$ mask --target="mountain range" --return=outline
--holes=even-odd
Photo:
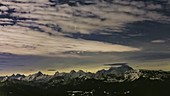
[[[14,74],[10,76],[1,76],[0,78],[0,82],[13,81],[18,81],[35,82],[47,83],[51,82],[56,83],[61,83],[66,84],[73,80],[78,79],[82,80],[83,81],[89,79],[101,80],[105,82],[117,82],[132,81],[136,80],[142,77],[145,78],[161,80],[165,78],[169,78],[170,76],[170,72],[160,71],[162,70],[157,71],[141,70],[136,70],[129,66],[125,64],[126,65],[115,66],[111,67],[107,70],[103,69],[96,72],[97,73],[85,72],[82,70],[77,71],[73,70],[68,73],[63,72],[61,73],[57,72],[53,75],[48,75],[44,74],[41,72],[40,71],[34,74],[29,75],[27,76],[19,74]]]
[[[18,74],[14,74],[10,76],[1,76],[0,79],[0,95],[3,96],[163,96],[168,96],[169,94],[170,80],[170,72],[158,70],[136,70],[129,66],[125,64],[123,65],[117,66],[113,66],[106,70],[100,70],[95,73],[87,72],[81,71],[83,70],[75,71],[73,70],[68,73],[62,72],[63,73],[57,72],[53,75],[48,75],[41,73],[43,72],[39,72],[27,76]]]

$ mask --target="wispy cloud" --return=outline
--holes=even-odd
[[[167,41],[163,40],[155,40],[151,41],[151,43],[165,43]]]
[[[56,69],[48,69],[48,71],[56,71]]]

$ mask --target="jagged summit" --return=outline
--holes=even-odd
[[[122,64],[124,65],[118,65],[120,66],[114,65],[116,66],[111,66],[110,70],[109,68],[110,71],[116,69],[129,71],[127,70],[133,70],[133,68],[126,64]]]
[[[39,71],[33,75],[40,76],[44,74],[40,71]]]
[[[112,66],[107,70],[103,70],[105,69],[102,70],[100,70],[96,73],[100,74],[104,74],[102,73],[108,74],[112,74],[119,75],[123,74],[128,71],[135,70],[133,68],[128,65],[124,63],[118,63],[114,64],[105,64],[105,66]]]
[[[71,73],[76,73],[76,71],[75,70],[71,70],[70,73],[73,74]]]
[[[21,77],[25,77],[25,75],[17,74],[13,74],[9,77],[17,77],[17,78]]]

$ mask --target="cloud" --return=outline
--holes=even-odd
[[[48,71],[56,71],[56,69],[48,69]]]
[[[151,41],[151,43],[165,43],[167,41],[163,40],[155,40]]]
[[[104,64],[104,66],[118,66],[127,65],[129,63],[111,63],[113,64],[109,63],[111,64]]]

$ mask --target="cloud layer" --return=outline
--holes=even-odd
[[[65,5],[59,7],[58,11],[53,7],[49,7],[51,6],[45,7],[49,3],[47,0],[35,1],[37,3],[33,3],[26,1],[22,1],[18,5],[16,2],[8,1],[3,1],[1,9],[5,13],[2,13],[3,18],[1,18],[1,25],[6,25],[0,27],[1,30],[0,35],[0,52],[4,52],[9,53],[25,55],[62,55],[62,53],[71,51],[90,52],[115,52],[138,51],[141,49],[125,45],[108,43],[107,42],[87,40],[70,38],[66,36],[69,32],[83,32],[87,33],[100,28],[104,26],[109,26],[111,25],[116,27],[125,22],[130,21],[138,20],[137,18],[133,19],[132,16],[124,15],[122,14],[116,15],[118,13],[108,12],[107,16],[103,13],[107,13],[105,11],[110,9],[109,5],[105,7],[108,9],[100,9],[104,11],[101,11],[100,12],[99,6],[105,6],[103,5],[89,6],[79,7],[81,8],[72,7]],[[106,22],[101,22],[102,18],[106,18]],[[89,8],[93,8],[92,12],[90,12]],[[60,25],[63,31],[61,32]],[[115,13],[114,17],[109,17],[114,15]],[[125,18],[122,21],[121,18]],[[10,10],[14,10],[10,12]]]
[[[110,64],[120,62],[127,62],[136,68],[144,68],[169,70],[170,38],[169,33],[170,27],[170,12],[169,3],[163,4],[163,3],[150,0],[149,1],[135,0],[115,0],[111,3],[102,2],[95,5],[81,6],[77,7],[64,4],[59,6],[55,6],[47,0],[2,0],[0,8],[0,72],[6,74],[21,72],[26,74],[35,71],[41,70],[47,73],[52,74],[54,70],[65,71],[69,71],[73,69],[82,69],[90,71],[94,71],[103,68],[103,64]]]

